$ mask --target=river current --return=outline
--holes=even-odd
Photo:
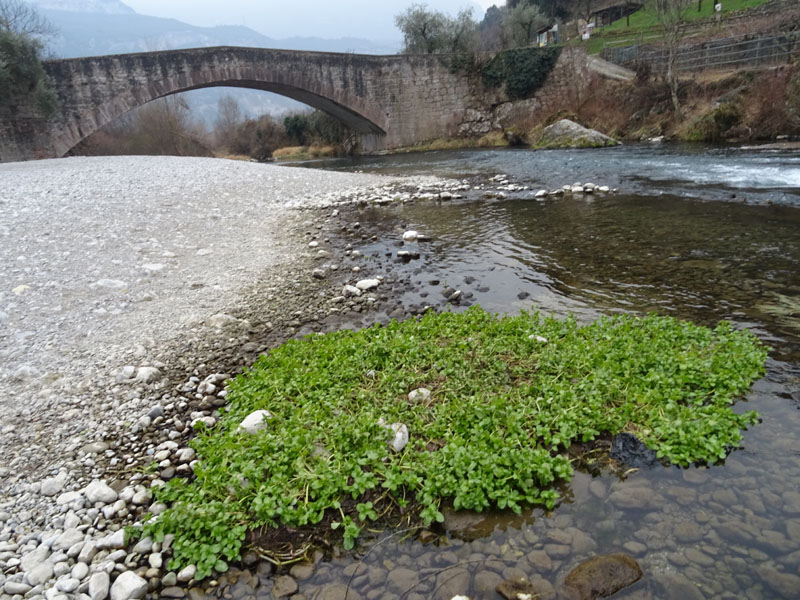
[[[490,584],[499,578],[524,575],[539,583],[546,596],[576,563],[595,554],[626,551],[640,563],[646,577],[615,598],[699,598],[800,599],[800,235],[800,153],[783,150],[643,145],[599,150],[466,150],[313,162],[303,166],[397,174],[419,174],[466,179],[481,188],[465,193],[465,198],[447,202],[425,201],[364,209],[363,221],[378,223],[389,220],[432,236],[419,259],[399,268],[416,283],[405,302],[435,295],[443,282],[470,293],[472,300],[497,313],[532,309],[589,319],[615,312],[642,314],[653,311],[709,325],[725,318],[754,332],[772,348],[766,375],[736,409],[756,409],[762,421],[745,432],[742,446],[714,467],[661,467],[633,472],[623,479],[602,470],[577,473],[556,510],[547,515],[537,508],[522,515],[487,515],[459,525],[436,545],[393,539],[370,549],[362,564],[380,571],[413,572],[396,586],[396,598],[438,597],[444,592],[442,573],[470,573],[473,598],[494,597]],[[534,191],[585,181],[617,188],[617,192],[534,198]],[[351,578],[341,574],[341,565],[322,564],[313,578],[321,583],[338,577],[369,598],[367,575]],[[361,248],[365,254],[396,251],[388,242],[373,242]],[[496,176],[504,174],[516,189],[502,191]]]

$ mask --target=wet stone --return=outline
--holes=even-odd
[[[474,590],[480,597],[491,597],[496,588],[503,582],[503,578],[495,572],[483,570],[476,573],[473,584]]]
[[[528,561],[536,572],[550,572],[554,566],[549,555],[543,550],[534,550],[529,552],[527,556]]]
[[[624,554],[611,554],[591,558],[577,566],[568,574],[564,581],[564,596],[570,600],[592,600],[596,598],[607,597],[626,587],[630,586],[642,577],[642,570],[633,558]]]
[[[454,568],[442,572],[436,577],[435,596],[436,600],[451,600],[454,596],[467,594],[470,587],[471,577],[468,570],[461,568]]]
[[[714,566],[714,560],[703,552],[694,548],[687,548],[684,552],[684,554],[690,563],[706,567]]]
[[[701,528],[697,524],[688,522],[681,522],[672,529],[675,537],[679,542],[688,543],[697,542],[703,538],[703,533]]]
[[[285,575],[281,575],[275,579],[271,593],[273,599],[275,599],[288,597],[298,591],[298,584],[291,576]]]
[[[623,548],[632,555],[637,556],[641,556],[647,553],[647,546],[639,542],[630,541],[623,544]]]
[[[538,595],[535,589],[531,583],[526,577],[510,579],[503,581],[496,587],[496,592],[506,600],[517,600],[520,596],[537,597]]]
[[[338,583],[334,583],[325,585],[318,589],[316,593],[312,596],[312,600],[361,600],[364,598],[360,593],[344,584]]]

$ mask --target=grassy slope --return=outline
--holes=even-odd
[[[658,32],[652,30],[658,28],[658,21],[656,13],[652,8],[646,6],[630,15],[629,26],[627,19],[623,18],[597,31],[586,44],[587,51],[591,53],[599,53],[610,41],[617,45],[623,45],[636,43],[643,37],[658,36]],[[704,19],[714,19],[714,0],[702,0],[702,11],[697,11],[695,2],[690,6],[686,13],[686,20],[692,22]],[[756,7],[764,4],[770,0],[722,0],[722,12],[723,16],[728,13]]]

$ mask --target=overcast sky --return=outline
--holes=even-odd
[[[353,37],[377,40],[401,39],[394,23],[394,16],[412,4],[414,0],[227,0],[223,3],[216,0],[122,0],[140,14],[174,18],[198,26],[231,25],[245,25],[269,37],[282,38],[305,36],[330,38]],[[473,7],[475,16],[479,21],[483,16],[484,10],[493,4],[502,4],[506,0],[428,0],[427,5],[431,8],[455,15],[462,8]]]

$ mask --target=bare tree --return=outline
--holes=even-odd
[[[231,146],[234,134],[241,123],[243,119],[239,105],[235,98],[228,93],[219,99],[217,107],[217,116],[214,123],[214,140],[217,145],[224,150],[229,151]]]
[[[28,37],[48,37],[55,34],[54,27],[30,5],[22,0],[0,0],[0,30],[10,32]]]
[[[678,95],[678,79],[676,71],[676,63],[679,50],[686,33],[686,14],[694,0],[650,0],[656,13],[664,45],[667,51],[667,59],[666,80],[670,90],[670,94],[674,110],[677,116],[683,116]]]

